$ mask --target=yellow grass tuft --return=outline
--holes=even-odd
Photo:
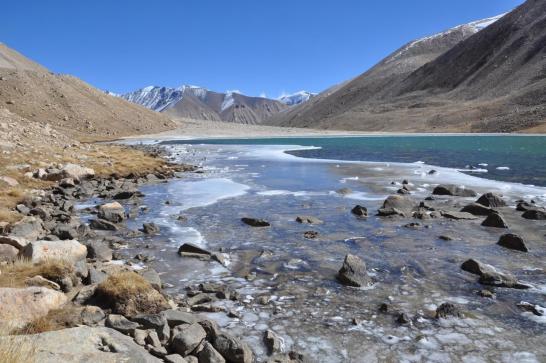
[[[47,260],[36,264],[24,259],[18,259],[17,261],[1,266],[0,267],[0,287],[26,287],[26,279],[39,275],[49,280],[56,282],[62,280],[61,279],[74,273],[74,268],[71,263],[63,260]]]

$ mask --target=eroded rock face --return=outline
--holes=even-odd
[[[112,329],[104,327],[91,327],[83,326],[78,327],[49,332],[33,335],[32,344],[40,349],[35,349],[34,356],[36,362],[45,363],[74,362],[124,362],[147,363],[159,363],[162,361],[148,353],[145,349],[134,342],[132,338]],[[15,338],[24,342],[25,336],[20,336]],[[0,340],[6,338],[0,336]]]
[[[435,187],[432,194],[437,195],[447,195],[452,196],[469,197],[473,197],[477,196],[477,194],[474,190],[460,187],[455,185],[437,185],[439,186]]]
[[[364,262],[357,256],[350,254],[346,254],[345,258],[342,266],[338,273],[337,278],[341,283],[348,286],[359,287],[366,286],[371,284],[371,280],[366,271],[366,266]]]
[[[33,287],[23,288],[0,288],[0,325],[9,325],[9,328],[19,328],[23,326],[27,323],[33,320],[46,315],[50,310],[59,308],[67,302],[67,298],[63,293],[44,287]]]
[[[60,259],[69,261],[75,263],[86,258],[87,254],[87,248],[76,240],[50,241],[41,240],[43,241],[35,241],[28,244],[20,251],[20,256],[30,259],[34,263],[52,259]]]

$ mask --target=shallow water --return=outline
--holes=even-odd
[[[372,362],[376,361],[537,362],[546,360],[546,320],[520,311],[515,304],[522,300],[546,306],[545,221],[525,221],[508,208],[505,213],[513,231],[526,236],[531,252],[526,254],[503,249],[494,244],[505,230],[481,227],[478,221],[425,220],[418,229],[403,227],[416,219],[386,219],[373,216],[385,197],[399,189],[390,181],[410,180],[414,199],[422,200],[435,184],[452,181],[480,191],[501,190],[510,204],[524,196],[545,204],[546,188],[490,181],[460,173],[451,169],[435,167],[437,174],[429,175],[430,166],[425,164],[363,163],[303,159],[281,152],[299,147],[235,145],[167,145],[174,160],[202,165],[207,173],[142,188],[145,196],[141,201],[150,209],[128,225],[135,229],[144,222],[154,221],[162,227],[161,237],[135,238],[126,254],[144,253],[157,257],[152,266],[162,274],[162,280],[174,286],[168,292],[183,295],[186,286],[209,281],[222,281],[244,296],[243,302],[221,301],[217,303],[240,312],[241,319],[228,318],[224,313],[208,314],[247,340],[260,357],[264,354],[260,335],[268,327],[283,337],[286,348],[303,352],[314,362]],[[534,287],[529,290],[495,288],[496,299],[482,298],[475,293],[482,288],[476,277],[460,270],[460,264],[471,256],[512,273]],[[334,279],[346,253],[356,254],[365,261],[374,283],[371,287],[359,289],[343,287]],[[215,251],[221,249],[229,257],[227,266],[177,256],[176,250],[183,242],[191,242]],[[454,302],[468,313],[465,319],[432,319],[433,311],[443,302]],[[453,211],[476,198],[440,198],[435,204]],[[252,228],[242,224],[239,219],[246,216],[264,218],[273,224],[268,228]],[[357,220],[349,211],[357,203],[367,206],[371,217]],[[314,226],[295,223],[296,215],[311,215],[325,222]],[[395,322],[395,312],[406,312],[412,319],[412,325],[402,326]],[[378,306],[385,301],[392,305],[393,313],[379,313]],[[302,233],[311,230],[319,232],[318,239],[305,239]],[[256,302],[259,295],[271,296],[271,302],[265,306]],[[344,195],[335,192],[341,188],[351,188],[351,193]],[[451,241],[439,240],[440,234],[454,237]],[[244,278],[250,274],[257,276],[252,282]],[[179,214],[188,218],[178,222]]]

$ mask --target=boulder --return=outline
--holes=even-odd
[[[406,213],[395,208],[379,208],[378,211],[377,215],[380,216],[386,217],[397,216],[405,217],[406,215]]]
[[[348,286],[359,287],[370,285],[371,281],[370,277],[367,275],[365,263],[357,256],[348,253],[345,257],[343,264],[337,275],[337,279],[343,284]]]
[[[43,363],[76,362],[102,362],[161,363],[162,361],[151,355],[142,347],[136,344],[132,338],[112,329],[105,327],[94,327],[82,326],[33,335],[30,343],[34,348],[32,354],[32,361]],[[14,337],[0,337],[0,341],[7,338],[11,342],[20,341],[22,345],[28,340],[28,336],[23,335]]]
[[[262,219],[250,218],[245,217],[241,219],[242,222],[250,226],[255,227],[266,227],[270,226],[270,223]]]
[[[52,234],[62,240],[71,240],[76,239],[80,236],[77,230],[77,226],[74,226],[70,224],[58,223],[51,232]]]
[[[437,195],[447,195],[452,196],[469,197],[473,197],[477,196],[477,193],[473,190],[453,185],[439,185],[434,188],[432,194]]]
[[[305,215],[301,216],[297,216],[296,218],[296,222],[303,224],[319,224],[323,223],[323,221],[313,216],[310,216]]]
[[[451,317],[464,318],[464,313],[455,305],[451,303],[442,303],[436,310],[436,314],[435,316],[437,319],[442,318],[447,318]]]
[[[476,216],[487,216],[492,213],[494,212],[494,210],[481,204],[476,203],[472,203],[465,206],[461,209],[461,212],[464,212],[472,214]]]
[[[142,230],[144,233],[149,235],[154,234],[158,234],[160,231],[160,227],[154,223],[144,223],[143,226]]]
[[[359,217],[366,217],[368,216],[368,212],[366,207],[360,205],[356,205],[356,206],[352,208],[351,213]]]
[[[272,353],[282,352],[284,344],[283,339],[279,337],[276,333],[269,329],[264,332],[263,340],[266,347],[269,355],[274,354]]]
[[[65,178],[61,180],[58,183],[60,187],[67,188],[74,188],[76,185],[76,183],[74,179],[72,178]]]
[[[111,261],[113,257],[113,253],[111,249],[106,242],[102,241],[93,240],[85,243],[87,248],[87,257],[102,262]]]
[[[79,165],[68,163],[60,171],[61,179],[66,178],[71,178],[74,180],[81,180],[94,177],[96,172],[90,168],[83,167]]]
[[[32,217],[25,217],[11,226],[11,231],[10,236],[22,238],[30,241],[34,241],[45,236],[45,231],[43,227],[43,223],[40,218]]]
[[[166,319],[169,326],[172,328],[179,325],[186,324],[191,324],[199,322],[201,320],[198,315],[178,310],[170,309],[162,312]]]
[[[7,244],[0,244],[0,262],[12,262],[16,260],[19,253],[19,250],[15,247],[11,245]]]
[[[183,245],[179,247],[178,252],[179,255],[189,257],[194,257],[205,256],[203,257],[208,258],[210,257],[212,253],[211,252],[201,248],[199,246],[189,243],[184,243]]]
[[[145,270],[143,271],[139,271],[139,274],[151,284],[153,288],[157,290],[161,290],[162,285],[160,275],[155,270],[150,268],[150,269]]]
[[[135,196],[140,196],[140,194],[135,190],[123,190],[125,191],[120,191],[115,193],[112,198],[115,200],[124,200],[129,199]]]
[[[118,227],[113,223],[103,219],[94,219],[90,220],[89,225],[91,229],[99,230],[116,231],[118,230]]]
[[[254,360],[254,356],[252,351],[248,345],[237,338],[227,334],[223,333],[218,335],[213,342],[213,346],[228,362],[233,363],[252,363]]]
[[[461,269],[474,274],[480,276],[478,282],[485,285],[489,285],[493,286],[523,289],[529,288],[530,287],[517,281],[516,277],[510,274],[498,271],[493,265],[486,264],[474,259],[470,259],[461,264]]]
[[[36,319],[45,316],[50,310],[59,308],[67,302],[66,296],[61,292],[44,287],[33,287],[22,288],[10,288],[4,287],[0,288],[0,326],[11,328],[19,328]]]
[[[502,196],[490,192],[482,195],[476,202],[476,203],[492,208],[502,207],[507,206],[505,202],[502,198]]]
[[[100,322],[104,319],[106,315],[102,309],[96,306],[84,306],[82,309],[80,314],[81,318],[83,324],[93,326],[91,325],[95,325]]]
[[[508,228],[508,226],[503,217],[498,213],[493,213],[489,215],[488,215],[485,220],[481,223],[482,226],[500,228]]]
[[[382,209],[394,209],[401,212],[408,213],[412,211],[416,207],[413,201],[409,197],[398,195],[391,195],[383,202]]]
[[[225,363],[226,361],[222,356],[209,342],[205,342],[202,349],[198,354],[199,363]]]
[[[533,220],[546,220],[546,211],[537,209],[530,209],[526,211],[522,214],[522,218]]]
[[[528,252],[528,249],[524,241],[524,240],[519,236],[515,234],[509,233],[501,236],[498,241],[497,244],[503,247],[524,252]]]
[[[170,345],[170,349],[174,352],[184,356],[188,355],[196,349],[206,337],[206,333],[204,329],[198,323],[194,323],[189,325],[179,325],[173,329],[171,341]]]
[[[34,263],[54,259],[63,259],[75,263],[86,258],[87,254],[87,248],[76,240],[50,241],[41,240],[27,244],[20,252],[20,256],[29,259]]]
[[[136,329],[139,328],[139,324],[131,321],[126,318],[122,315],[116,314],[111,314],[106,318],[105,325],[106,326],[121,332],[125,334],[133,335]]]
[[[115,223],[121,223],[125,218],[125,209],[120,203],[116,202],[107,203],[100,206],[98,210],[98,217],[104,220]]]

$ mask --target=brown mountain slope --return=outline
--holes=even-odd
[[[175,124],[166,117],[121,99],[107,95],[84,82],[72,76],[53,74],[46,69],[4,45],[0,43],[0,107],[6,108],[11,112],[32,121],[47,124],[68,134],[83,139],[93,139],[110,138],[134,134],[156,132],[174,128]]]
[[[507,132],[528,130],[534,132],[546,131],[545,85],[546,59],[544,55],[546,31],[546,1],[530,0],[509,14],[479,32],[465,26],[458,27],[446,32],[411,43],[395,52],[369,71],[351,81],[337,91],[307,109],[300,107],[271,119],[272,123],[280,125],[375,131],[420,131]],[[414,47],[417,42],[422,49]],[[403,51],[409,47],[413,52]]]

